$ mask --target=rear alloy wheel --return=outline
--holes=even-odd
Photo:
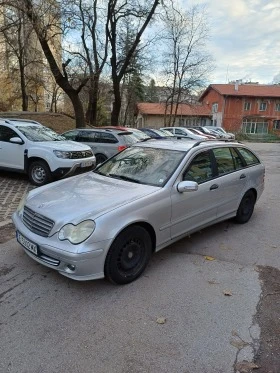
[[[234,219],[236,223],[242,224],[247,223],[250,219],[253,213],[256,200],[254,192],[250,190],[244,195],[241,201],[236,215]]]
[[[48,183],[52,181],[52,177],[51,172],[47,163],[43,161],[35,161],[30,164],[28,171],[28,175],[30,180],[32,184],[37,186],[41,186]]]
[[[148,264],[152,251],[152,242],[149,234],[142,226],[132,226],[127,228],[118,235],[111,246],[108,252],[105,263],[105,276],[112,282],[116,284],[126,284],[131,282],[140,276]]]
[[[107,157],[105,155],[101,154],[96,154],[96,165],[98,165],[106,161],[107,159]]]

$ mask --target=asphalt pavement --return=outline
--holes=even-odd
[[[266,165],[266,183],[265,192],[257,204],[251,220],[246,225],[238,225],[228,221],[215,225],[178,242],[154,255],[144,275],[136,281],[125,286],[114,286],[104,280],[84,282],[74,282],[31,260],[17,243],[6,234],[0,245],[0,372],[23,373],[77,372],[90,373],[232,373],[240,372],[280,373],[280,363],[277,359],[277,346],[270,341],[271,350],[265,349],[268,338],[263,320],[270,322],[269,309],[263,310],[262,303],[266,295],[264,269],[274,274],[273,281],[280,283],[280,258],[279,229],[280,209],[279,196],[280,174],[280,144],[248,144],[252,149],[257,151]],[[5,232],[4,227],[13,229],[9,221],[12,209],[8,201],[17,205],[20,195],[31,188],[24,177],[12,193],[8,187],[0,202],[2,225],[0,232]],[[272,317],[270,339],[279,330],[280,316],[278,307]],[[3,185],[9,185],[11,176],[7,175],[0,177],[0,192]],[[265,298],[270,300],[278,291],[273,292]]]

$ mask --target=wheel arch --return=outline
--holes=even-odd
[[[151,224],[148,223],[144,221],[136,221],[132,223],[127,225],[120,230],[115,236],[113,242],[114,242],[117,237],[125,230],[128,228],[135,226],[139,226],[145,229],[149,234],[151,238],[152,244],[152,252],[155,252],[156,244],[156,234],[154,229]]]
[[[27,157],[26,162],[26,169],[27,171],[29,167],[30,165],[30,164],[36,161],[41,161],[45,162],[48,166],[50,168],[49,164],[48,164],[47,160],[43,159],[45,158],[34,156],[30,156],[32,157]]]

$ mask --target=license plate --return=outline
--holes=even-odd
[[[37,245],[30,241],[21,234],[22,233],[17,232],[17,239],[20,244],[29,251],[36,255],[38,255]]]
[[[91,161],[84,161],[86,162],[82,162],[80,166],[83,168],[85,167],[89,167],[93,165],[93,162]]]

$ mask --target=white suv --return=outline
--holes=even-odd
[[[37,122],[31,120],[15,119],[0,119],[0,169],[5,170],[27,173],[32,184],[39,186],[43,185],[55,179],[73,175],[75,173],[79,173],[88,171],[94,168],[96,161],[93,153],[89,146],[75,142],[66,140],[55,132]]]

